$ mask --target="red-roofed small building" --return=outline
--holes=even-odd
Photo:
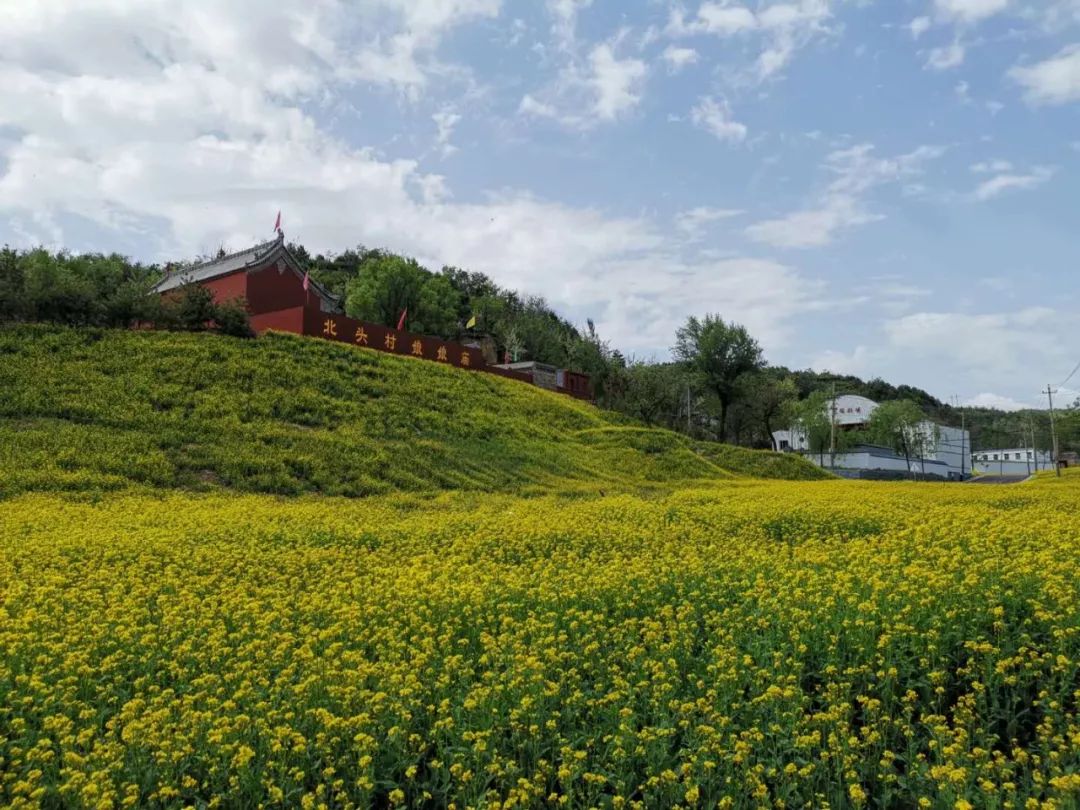
[[[251,316],[251,326],[258,334],[269,329],[304,334],[305,310],[321,313],[338,314],[343,312],[341,301],[309,278],[308,290],[303,287],[304,271],[285,245],[283,235],[273,240],[171,273],[154,287],[154,291],[164,295],[188,283],[196,283],[212,291],[216,303],[244,297]]]

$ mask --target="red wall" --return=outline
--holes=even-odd
[[[481,350],[464,346],[458,343],[401,331],[377,324],[359,321],[342,315],[320,312],[317,307],[305,306],[304,311],[304,334],[401,355],[416,357],[472,370],[488,370]]]
[[[260,334],[270,329],[298,334],[303,334],[304,314],[304,307],[300,306],[269,312],[252,315],[250,319],[251,325],[255,332]]]
[[[200,282],[200,285],[214,292],[214,302],[218,303],[240,297],[247,297],[247,275],[242,269],[234,273],[207,281]]]
[[[305,300],[318,304],[318,296],[313,292],[304,292],[302,279],[296,275],[290,267],[286,266],[280,271],[273,264],[248,273],[247,290],[246,295],[249,311],[256,314],[304,306]]]
[[[588,375],[568,370],[564,372],[564,387],[559,388],[560,392],[568,394],[576,398],[590,401],[593,399],[591,389],[590,379]]]

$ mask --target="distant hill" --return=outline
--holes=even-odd
[[[799,458],[692,441],[672,432],[643,428],[618,415],[522,383],[322,341],[277,333],[248,341],[215,335],[34,326],[0,328],[0,496],[31,490],[98,491],[132,486],[256,491],[287,494],[310,492],[353,496],[400,491],[458,490],[536,492],[577,487],[668,487],[688,482],[746,476],[810,479],[824,474]]]

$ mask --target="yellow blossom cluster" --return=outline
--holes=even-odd
[[[582,496],[392,495],[360,500],[259,495],[115,493],[104,498],[24,493],[0,502],[0,805],[7,807],[481,808],[829,807],[1068,808],[1080,804],[1080,477],[1008,487],[850,482],[725,482],[681,492]]]

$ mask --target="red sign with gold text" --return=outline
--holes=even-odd
[[[304,334],[401,355],[410,356],[472,370],[488,370],[483,356],[479,349],[464,346],[458,343],[415,334],[376,324],[360,321],[341,315],[321,312],[314,308],[307,308],[304,313]]]

